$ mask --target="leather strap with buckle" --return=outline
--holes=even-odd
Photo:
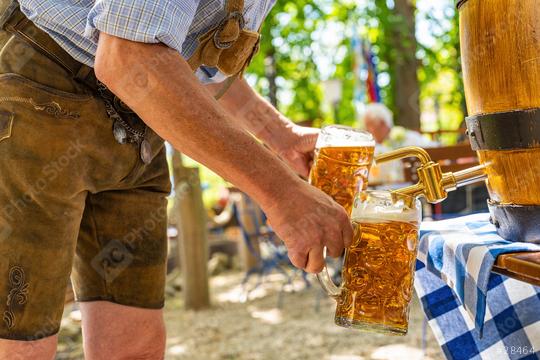
[[[239,25],[239,29],[244,29],[245,25],[245,21],[244,17],[242,13],[237,11],[232,11],[234,12],[229,13],[227,17],[219,24],[216,31],[214,31],[214,35],[213,39],[215,47],[219,49],[229,49],[234,43],[235,39],[223,42],[221,39],[221,34],[224,30],[226,25],[231,21],[237,22]]]
[[[195,72],[202,65],[216,67],[223,73],[230,76],[216,98],[220,98],[232,84],[237,77],[242,76],[243,72],[259,48],[260,33],[244,29],[245,21],[243,14],[244,0],[229,0],[226,7],[227,15],[219,24],[200,38],[200,44],[193,56],[187,61]],[[13,0],[4,13],[0,15],[0,27],[20,38],[29,44],[36,50],[40,52],[61,66],[76,80],[88,86],[93,90],[97,90],[97,81],[93,68],[81,63],[75,59],[45,32],[33,24],[21,11],[17,2]]]
[[[8,11],[4,13],[3,24],[0,24],[3,29],[9,33],[13,34],[30,45],[37,51],[41,53],[65,69],[75,80],[88,86],[92,89],[96,90],[96,79],[92,68],[83,64],[75,59],[49,36],[49,35],[32,23],[22,12],[16,2],[14,2],[15,6],[8,8]]]
[[[215,97],[218,99],[223,95],[232,84],[237,77],[241,77],[254,56],[259,51],[260,33],[245,29],[245,20],[243,15],[244,7],[244,0],[228,0],[226,7],[227,15],[220,23],[199,38],[199,45],[191,57],[188,62],[194,72],[202,65],[216,68],[221,72],[229,77],[223,88]]]

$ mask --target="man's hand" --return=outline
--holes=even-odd
[[[323,254],[324,247],[328,248],[328,256],[339,257],[345,247],[351,246],[353,232],[352,226],[345,210],[327,195],[304,182],[293,191],[288,193],[286,199],[281,199],[275,205],[268,208],[264,208],[270,223],[275,232],[284,242],[288,249],[288,255],[293,265],[310,273],[319,273],[325,265]]]
[[[305,127],[295,125],[286,131],[278,138],[275,151],[284,160],[300,175],[305,178],[307,178],[312,165],[315,146],[321,129]]]

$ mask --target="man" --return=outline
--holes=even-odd
[[[258,45],[257,30],[273,5],[273,0],[219,0],[20,0],[20,12],[11,0],[0,0],[0,107],[0,295],[0,359],[50,359],[54,357],[66,283],[73,265],[72,279],[81,310],[86,359],[163,359],[165,336],[162,314],[166,251],[166,197],[170,189],[163,139],[169,141],[176,149],[197,160],[240,187],[262,206],[277,234],[286,242],[292,264],[313,273],[323,268],[323,249],[326,245],[330,255],[338,256],[351,241],[352,231],[346,212],[326,195],[310,186],[298,174],[306,178],[318,131],[294,125],[241,81],[225,81],[243,71]],[[218,103],[212,95],[224,91],[223,85],[205,87],[201,84],[224,83],[231,88]]]
[[[399,126],[394,126],[393,115],[390,109],[381,103],[373,103],[367,105],[365,111],[363,119],[366,130],[372,133],[377,143],[387,150],[391,150],[403,147],[409,146],[432,147],[437,146],[437,143],[427,140],[419,133],[415,131],[409,130]]]
[[[410,146],[431,147],[437,146],[437,143],[425,139],[420,133],[398,126],[394,126],[393,115],[390,109],[381,103],[367,104],[363,118],[365,129],[372,134],[376,142],[376,155],[400,148]],[[404,179],[403,167],[401,162],[391,162],[378,165],[374,164],[370,173],[370,184],[375,185],[385,185],[402,183]]]

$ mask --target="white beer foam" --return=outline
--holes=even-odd
[[[405,206],[402,200],[392,204],[391,200],[386,204],[375,204],[367,202],[361,202],[357,200],[354,205],[351,218],[356,222],[365,222],[376,223],[393,221],[400,222],[421,222],[421,213],[420,206],[415,201],[415,206],[420,207],[411,209]]]
[[[318,149],[326,147],[359,147],[363,146],[370,147],[375,147],[375,142],[372,135],[365,131],[358,130],[343,126],[329,126],[323,129],[323,133],[319,136],[316,145]]]

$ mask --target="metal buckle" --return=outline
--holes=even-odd
[[[224,49],[228,49],[233,45],[235,41],[225,42],[220,41],[220,34],[223,30],[228,21],[232,19],[237,21],[239,23],[240,31],[244,29],[245,25],[245,20],[243,14],[240,12],[235,11],[228,14],[228,16],[224,19],[223,19],[214,33],[213,41],[216,48],[224,50]]]

